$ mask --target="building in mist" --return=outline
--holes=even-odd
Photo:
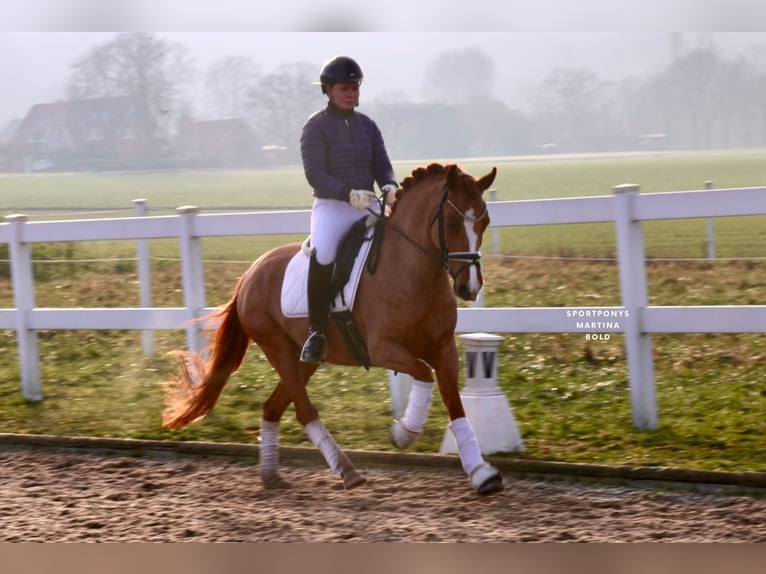
[[[227,118],[214,120],[182,122],[174,139],[174,154],[183,165],[190,168],[241,168],[256,167],[280,162],[280,150],[278,146],[272,146],[247,122],[242,118]]]
[[[3,145],[4,169],[11,171],[49,171],[119,169],[150,167],[161,162],[169,153],[169,140],[154,126],[147,124],[138,102],[129,97],[105,97],[93,99],[34,104],[23,119],[10,126]]]

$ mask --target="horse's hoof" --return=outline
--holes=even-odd
[[[356,487],[363,485],[367,482],[367,479],[356,471],[355,469],[351,469],[343,472],[342,479],[343,479],[344,489],[349,490]]]
[[[394,420],[390,429],[390,439],[392,444],[399,449],[405,449],[415,443],[419,436],[419,434],[409,430],[398,420]]]
[[[279,476],[278,474],[272,474],[274,475],[262,476],[262,481],[264,488],[269,489],[285,489],[290,488],[290,484]]]
[[[487,495],[498,492],[503,491],[503,483],[502,478],[498,470],[489,464],[485,463],[475,470],[471,477],[471,481],[476,490],[477,494],[482,495]]]
[[[484,481],[477,489],[477,494],[482,495],[482,496],[492,494],[503,490],[503,485],[502,478],[499,474]]]

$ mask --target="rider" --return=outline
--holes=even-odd
[[[355,222],[366,215],[366,209],[380,210],[373,188],[377,181],[388,203],[393,202],[398,185],[380,130],[368,116],[355,111],[358,104],[363,73],[358,63],[350,57],[336,56],[325,63],[320,72],[321,91],[328,97],[327,107],[311,115],[303,126],[301,138],[301,153],[305,175],[313,190],[314,201],[311,214],[311,239],[312,253],[309,266],[308,281],[309,333],[300,355],[301,362],[322,363],[326,356],[326,341],[324,333],[331,302],[330,282],[337,249],[342,238]]]

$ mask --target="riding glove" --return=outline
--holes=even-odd
[[[393,205],[396,199],[396,194],[398,187],[394,184],[386,184],[381,188],[384,193],[385,200],[387,205]]]
[[[351,189],[349,196],[349,203],[354,207],[361,210],[369,208],[371,203],[371,200],[376,197],[374,192],[367,190],[363,190]]]

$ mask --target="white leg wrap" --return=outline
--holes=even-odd
[[[401,421],[404,426],[413,433],[421,433],[425,425],[432,401],[432,397],[435,383],[413,380],[407,406]]]
[[[461,461],[463,469],[467,476],[471,477],[475,470],[484,463],[475,435],[474,431],[467,418],[462,417],[454,420],[449,423],[449,428],[455,440]]]
[[[479,489],[485,482],[491,478],[499,476],[499,472],[496,468],[485,462],[475,469],[470,477],[473,487]]]
[[[425,425],[430,407],[435,383],[424,382],[413,379],[407,406],[404,414],[400,420],[394,421],[391,427],[391,438],[394,445],[398,448],[406,448],[410,446],[417,440]]]
[[[262,420],[260,430],[260,444],[259,463],[261,474],[274,474],[277,472],[279,463],[279,442],[278,431],[279,423]]]
[[[330,467],[336,474],[341,475],[343,470],[341,464],[342,454],[337,444],[328,432],[320,419],[317,419],[312,421],[305,426],[305,430],[311,441],[321,452]]]

